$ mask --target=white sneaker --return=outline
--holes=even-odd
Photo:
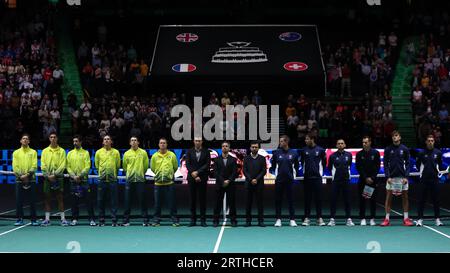
[[[372,218],[371,220],[370,218],[370,226],[376,226],[377,225],[375,221],[376,220]]]
[[[277,219],[275,225],[273,226],[277,227],[281,227],[282,226],[281,219]]]
[[[349,226],[355,226],[355,224],[353,223],[351,218],[348,218],[346,222],[346,225]]]
[[[305,218],[302,224],[302,226],[310,226],[310,219],[309,218]]]
[[[334,218],[331,218],[328,224],[328,226],[335,226],[336,225],[335,220]]]
[[[290,224],[288,224],[292,227],[297,227],[297,224],[295,220],[290,220]]]
[[[423,226],[423,220],[422,219],[418,219],[416,222],[416,226],[421,226],[419,227]]]
[[[90,221],[90,226],[97,226],[96,222],[93,220]]]
[[[321,218],[320,217],[317,221],[317,225],[320,226],[325,226],[326,225],[323,219]]]
[[[438,218],[437,217],[435,223],[436,221],[436,226],[443,226],[444,225],[442,221],[441,223],[441,220]]]
[[[76,226],[77,224],[77,220],[72,220],[70,224],[70,226]]]
[[[366,226],[367,225],[366,220],[367,219],[362,219],[360,223],[361,226]]]

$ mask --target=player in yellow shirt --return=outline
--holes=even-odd
[[[145,174],[149,166],[149,160],[147,152],[139,147],[139,138],[133,135],[130,139],[130,144],[131,148],[123,155],[123,170],[126,174],[126,181],[124,194],[124,220],[122,224],[124,226],[129,226],[130,210],[130,199],[131,191],[136,191],[139,205],[141,209],[141,215],[143,219],[143,226],[149,226],[149,220],[146,196],[146,185]]]
[[[166,196],[170,209],[170,213],[173,223],[172,225],[176,227],[179,226],[179,221],[177,215],[174,180],[174,175],[178,167],[178,161],[175,154],[167,149],[167,140],[164,138],[160,138],[159,143],[159,149],[151,158],[151,170],[155,173],[154,182],[154,198],[155,202],[154,221],[153,226],[160,226],[161,208],[161,194]]]
[[[111,205],[111,210],[112,226],[118,226],[117,219],[118,195],[118,184],[117,177],[120,166],[120,152],[112,147],[113,141],[109,135],[105,135],[103,138],[103,148],[99,149],[95,154],[95,166],[98,172],[99,177],[98,179],[97,196],[97,200],[99,211],[99,226],[105,226],[105,206],[106,192],[109,193]]]
[[[88,176],[91,166],[90,153],[82,148],[82,140],[81,136],[77,135],[73,137],[73,143],[74,149],[69,152],[67,156],[67,171],[69,175],[71,184],[72,214],[72,220],[70,224],[72,226],[77,226],[79,215],[79,205],[80,201],[84,201],[87,207],[90,224],[90,226],[96,226],[94,211],[94,206],[95,198],[93,195],[93,188],[88,183]]]
[[[56,133],[51,133],[49,136],[50,145],[42,151],[41,160],[41,168],[44,179],[43,187],[44,195],[45,215],[45,219],[41,225],[46,226],[50,225],[51,199],[53,193],[55,193],[58,204],[58,208],[60,212],[61,222],[61,226],[67,226],[70,224],[65,219],[63,195],[64,187],[64,173],[66,166],[66,151],[58,145],[58,138]]]
[[[30,137],[28,134],[23,134],[20,141],[21,147],[13,152],[12,169],[16,177],[16,210],[17,220],[14,226],[22,226],[24,223],[23,219],[24,215],[23,208],[23,196],[28,190],[29,194],[29,199],[30,213],[31,225],[38,226],[35,203],[36,195],[36,186],[35,173],[37,169],[37,152],[29,147]]]

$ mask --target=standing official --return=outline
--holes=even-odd
[[[256,201],[258,212],[258,225],[261,227],[265,227],[264,220],[263,196],[264,184],[264,177],[267,170],[266,161],[265,157],[258,154],[260,146],[258,142],[251,142],[250,149],[251,153],[245,157],[243,166],[243,170],[246,182],[245,184],[247,189],[246,217],[246,227],[251,226],[252,216],[252,207],[253,197],[256,196]]]
[[[237,226],[236,212],[235,197],[235,180],[237,176],[237,163],[236,159],[229,154],[230,148],[230,144],[228,141],[224,141],[221,146],[222,146],[222,155],[214,159],[215,170],[216,186],[216,204],[214,210],[213,226],[216,227],[218,226],[220,213],[223,208],[223,200],[226,193],[226,201],[229,207],[229,211],[231,222],[232,228]]]
[[[194,141],[194,147],[188,150],[186,154],[186,167],[188,171],[187,176],[190,192],[190,199],[191,221],[189,226],[196,226],[197,216],[197,195],[200,207],[200,212],[201,226],[206,227],[206,200],[207,180],[208,182],[210,163],[211,159],[209,150],[202,147],[203,142],[201,138],[195,136]]]

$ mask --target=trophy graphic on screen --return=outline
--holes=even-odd
[[[257,47],[248,47],[252,43],[250,42],[234,41],[236,42],[227,42],[228,47],[219,48],[219,51],[216,51],[211,61],[213,63],[250,63],[267,62],[268,60],[267,55]]]

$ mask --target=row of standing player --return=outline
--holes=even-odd
[[[325,150],[315,144],[314,136],[309,135],[305,138],[306,146],[298,156],[296,152],[289,149],[289,138],[284,136],[280,138],[280,149],[276,150],[272,157],[274,161],[273,168],[277,165],[280,170],[276,178],[276,219],[275,226],[281,226],[281,202],[284,191],[287,195],[290,217],[290,226],[296,226],[292,192],[292,182],[294,178],[293,169],[298,170],[298,161],[302,164],[304,174],[305,214],[302,226],[310,226],[311,204],[313,195],[315,199],[317,222],[318,226],[335,226],[336,205],[339,194],[343,193],[345,208],[346,226],[355,226],[351,218],[350,189],[350,169],[353,155],[345,150],[346,146],[343,139],[337,139],[337,151],[330,156],[327,165]],[[410,156],[409,149],[401,143],[401,134],[395,130],[392,134],[392,144],[385,148],[383,161],[386,180],[386,194],[385,207],[386,215],[380,226],[389,226],[392,200],[393,195],[401,195],[403,208],[403,226],[410,226],[414,225],[408,214],[409,210],[408,193],[409,186],[408,181],[410,166]],[[368,198],[370,204],[370,225],[375,226],[376,206],[376,195],[379,190],[377,176],[380,169],[380,153],[371,147],[371,138],[366,136],[362,138],[363,149],[356,154],[356,167],[359,174],[358,187],[361,225],[368,225],[365,216],[365,206]],[[426,149],[420,152],[416,158],[417,166],[420,171],[420,191],[417,226],[423,226],[424,205],[429,191],[430,191],[434,208],[435,219],[437,227],[443,225],[439,213],[439,173],[442,169],[442,152],[434,147],[434,137],[430,134],[426,140]],[[321,193],[323,169],[328,165],[333,177],[331,199],[330,220],[327,225],[322,218]]]
[[[72,213],[72,221],[69,225],[76,225],[78,221],[80,201],[85,201],[89,213],[90,225],[96,225],[93,207],[94,200],[93,191],[87,181],[90,165],[89,153],[81,148],[81,136],[74,137],[74,148],[65,158],[65,151],[58,146],[56,133],[50,136],[50,146],[42,151],[42,169],[44,177],[45,211],[46,219],[40,224],[45,226],[50,224],[50,206],[51,194],[55,192],[60,212],[62,225],[68,226],[64,212],[62,175],[66,168],[71,179]],[[304,170],[305,208],[305,215],[302,225],[310,225],[311,200],[314,195],[318,225],[325,225],[322,216],[321,199],[322,171],[326,164],[325,150],[317,145],[313,136],[307,136],[305,141],[307,145],[302,151],[299,159],[295,151],[289,150],[289,137],[281,136],[279,149],[273,152],[272,169],[278,168],[275,186],[276,226],[281,226],[281,207],[283,192],[287,195],[291,226],[296,226],[292,192],[294,176],[293,169],[298,170],[300,161]],[[99,184],[97,192],[97,201],[100,212],[100,226],[105,225],[105,192],[109,191],[111,202],[111,215],[113,226],[117,226],[117,173],[120,166],[120,155],[112,146],[112,139],[106,135],[103,140],[103,147],[95,154],[95,164],[99,172]],[[201,225],[206,227],[206,189],[210,159],[209,150],[202,148],[202,139],[195,139],[193,148],[186,153],[186,164],[191,198],[191,221],[189,226],[195,226],[197,222],[197,197],[199,200]],[[401,138],[399,132],[393,132],[393,145],[386,147],[384,161],[387,180],[386,216],[381,226],[389,225],[390,208],[392,197],[392,183],[398,179],[402,182],[401,193],[403,197],[404,225],[413,225],[408,216],[408,200],[409,150],[400,143]],[[122,225],[128,226],[130,215],[130,195],[132,190],[136,190],[141,209],[141,214],[144,219],[144,226],[149,225],[144,186],[145,176],[148,165],[148,157],[145,151],[139,148],[139,140],[133,136],[130,140],[131,149],[124,154],[123,167],[126,175],[124,219]],[[161,213],[161,195],[165,194],[169,202],[173,224],[178,227],[173,179],[178,163],[174,154],[167,150],[167,140],[161,138],[158,151],[150,167],[155,174],[155,210],[153,226],[159,225]],[[30,191],[31,224],[37,226],[35,207],[35,184],[31,182],[37,167],[37,156],[35,151],[29,147],[29,135],[24,135],[21,139],[22,147],[13,153],[13,167],[17,180],[16,192],[18,225],[23,225],[23,197],[25,189]],[[215,159],[216,203],[214,210],[213,225],[217,227],[225,193],[230,209],[231,226],[237,226],[235,200],[236,160],[229,155],[230,143],[226,141],[222,143],[222,156]],[[251,143],[251,152],[244,160],[244,174],[246,178],[247,197],[245,226],[251,226],[251,207],[255,196],[258,209],[258,226],[264,226],[263,189],[266,166],[264,157],[258,155],[259,143]],[[377,176],[380,165],[380,157],[378,151],[370,147],[371,142],[369,137],[363,137],[363,149],[356,156],[356,166],[359,173],[360,209],[361,225],[366,225],[365,214],[365,198],[361,195],[367,185],[375,189],[370,199],[371,213],[370,225],[375,225]],[[345,142],[341,138],[337,142],[338,151],[330,156],[329,166],[333,175],[330,226],[335,225],[336,201],[341,190],[344,195],[347,225],[354,225],[350,217],[349,173],[352,155],[345,151]],[[440,151],[434,148],[434,139],[431,135],[427,140],[427,149],[419,154],[418,163],[422,173],[421,177],[423,188],[419,205],[419,219],[416,225],[422,225],[423,209],[427,191],[431,191],[435,208],[436,224],[443,225],[439,218],[439,207],[437,195],[438,185],[436,166],[440,167],[442,163]]]

